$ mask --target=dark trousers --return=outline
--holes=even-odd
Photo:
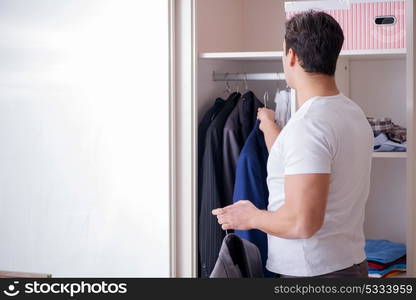
[[[368,264],[366,260],[364,260],[364,261],[358,264],[354,264],[353,266],[340,270],[325,274],[312,277],[319,278],[368,278]],[[280,274],[276,274],[276,277],[287,278],[298,278],[307,277],[305,276],[293,276]]]

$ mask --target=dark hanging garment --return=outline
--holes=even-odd
[[[269,194],[267,184],[267,169],[268,151],[262,131],[259,128],[259,121],[257,121],[254,128],[248,138],[241,152],[237,163],[236,178],[233,199],[233,204],[240,200],[250,200],[258,209],[267,210]],[[250,230],[234,230],[235,234],[242,238],[251,242],[257,246],[260,252],[262,259],[264,273],[265,277],[272,277],[275,275],[265,268],[268,254],[268,245],[267,234],[256,229]]]
[[[209,127],[212,122],[224,106],[226,100],[220,99],[222,98],[217,98],[214,105],[206,112],[198,126],[198,188],[201,187],[202,181],[202,161],[206,143],[206,134]],[[198,200],[201,199],[200,195],[201,189],[199,188],[198,191]],[[201,205],[198,202],[198,216]]]
[[[223,150],[224,185],[225,199],[232,199],[235,179],[235,173],[237,165],[237,161],[241,150],[243,147],[246,140],[253,128],[257,117],[258,108],[264,106],[256,97],[253,92],[249,91],[244,94],[238,104],[233,110],[227,120],[224,127]]]
[[[237,235],[230,233],[224,238],[218,259],[213,271],[210,276],[210,278],[262,278],[263,274],[261,257],[258,248],[251,242],[241,239]]]
[[[216,208],[223,207],[232,203],[232,199],[226,200],[224,194],[224,178],[222,162],[223,131],[226,120],[238,102],[241,96],[239,93],[232,93],[227,100],[221,110],[214,119],[206,132],[205,145],[205,149],[202,160],[202,181],[200,187],[200,199],[199,203],[201,204],[199,219],[199,246],[201,273],[201,277],[207,278],[214,268],[225,232],[221,228],[217,221],[216,216],[212,215],[211,211]]]
[[[224,106],[226,100],[219,98],[217,98],[214,104],[204,115],[198,126],[198,176],[197,174],[198,180],[198,218],[200,214],[201,204],[200,202],[201,198],[201,189],[203,177],[202,170],[202,165],[203,155],[205,151],[206,138],[206,134],[209,127],[212,122]],[[202,277],[201,276],[200,256],[198,262],[198,277]]]

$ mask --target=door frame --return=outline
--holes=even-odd
[[[170,0],[169,20],[170,24],[170,43],[171,47],[170,60],[171,64],[170,79],[171,84],[170,95],[170,122],[171,126],[170,135],[171,154],[170,211],[170,277],[197,277],[197,203],[196,199],[197,189],[197,110],[196,91],[196,68],[197,56],[195,36],[195,11],[196,0]]]
[[[414,28],[415,23],[414,18],[416,15],[416,6],[413,0],[408,0],[406,10],[407,11],[406,46],[407,51],[406,64],[407,108],[407,129],[408,141],[407,164],[407,188],[407,213],[406,220],[407,224],[406,231],[407,272],[407,276],[412,277],[416,277],[416,197],[416,157],[415,153],[416,149],[416,108],[415,101],[416,93],[415,89],[416,85],[416,50],[415,52],[416,31]]]

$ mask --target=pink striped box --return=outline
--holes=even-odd
[[[330,0],[326,1],[309,1],[285,2],[285,9],[288,20],[295,14],[309,10],[318,10],[326,12],[335,18],[339,23],[343,30],[345,38],[344,44],[342,50],[400,49],[405,49],[406,33],[405,0]]]

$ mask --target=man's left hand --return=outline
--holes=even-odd
[[[233,204],[225,207],[212,210],[212,214],[217,216],[218,222],[222,227],[223,230],[231,229],[244,230],[249,230],[255,228],[255,219],[260,211],[249,201],[245,200],[241,200]]]

